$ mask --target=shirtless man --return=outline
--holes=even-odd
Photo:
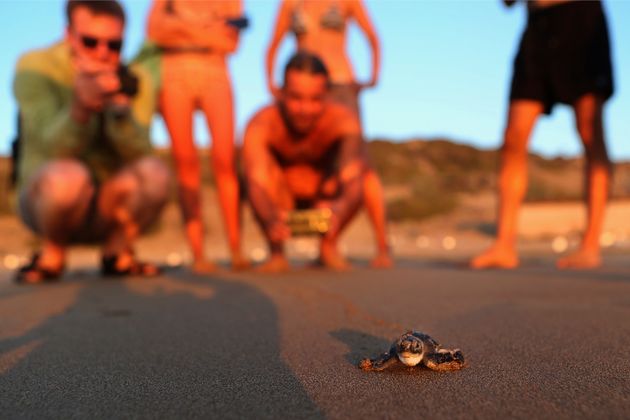
[[[320,262],[325,266],[335,269],[344,269],[349,266],[337,249],[337,241],[341,232],[358,210],[363,200],[362,185],[366,167],[359,119],[351,110],[328,99],[329,76],[326,67],[317,56],[301,51],[292,57],[285,68],[284,85],[277,102],[262,109],[252,118],[246,130],[244,142],[244,156],[248,192],[255,214],[268,241],[271,253],[270,260],[260,268],[265,271],[282,271],[288,269],[288,263],[283,252],[283,242],[291,236],[287,221],[287,213],[295,209],[316,208],[329,208],[332,214],[328,231],[321,237]],[[379,252],[387,253],[386,248]]]
[[[610,181],[610,164],[604,140],[603,115],[604,102],[614,93],[607,25],[600,2],[587,2],[567,0],[538,0],[527,2],[528,22],[515,60],[508,115],[501,155],[499,187],[498,234],[494,245],[470,262],[471,268],[515,268],[519,263],[516,248],[517,214],[527,188],[527,143],[536,121],[543,114],[550,114],[555,103],[569,104],[574,111],[576,127],[584,146],[586,161],[586,200],[588,211],[587,227],[580,248],[574,253],[560,259],[557,263],[558,268],[594,268],[601,264],[599,238],[602,228]],[[510,7],[515,0],[503,0]]]
[[[297,50],[310,52],[320,57],[328,69],[330,78],[329,98],[352,109],[360,121],[361,117],[359,98],[362,89],[376,87],[380,74],[380,45],[378,35],[362,0],[281,0],[273,32],[266,55],[266,78],[269,91],[275,96],[281,93],[274,80],[276,57],[282,41],[290,32],[295,38]],[[364,179],[364,206],[373,225],[377,248],[382,249],[388,247],[386,230],[386,210],[384,204],[384,194],[382,182],[368,160]],[[346,49],[350,25],[354,22],[368,40],[371,56],[371,78],[364,82],[357,80],[350,57]],[[390,267],[393,263],[388,252],[380,252],[380,259],[372,260],[372,265],[378,267]]]

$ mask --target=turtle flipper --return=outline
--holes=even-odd
[[[423,359],[424,364],[430,369],[438,371],[444,371],[459,370],[465,366],[465,360],[462,352],[458,349],[451,350],[447,349],[439,349],[437,352],[426,354]]]
[[[363,359],[359,364],[359,368],[366,371],[381,371],[385,369],[398,363],[398,359],[396,355],[395,349],[391,348],[390,351],[384,353],[376,359]]]

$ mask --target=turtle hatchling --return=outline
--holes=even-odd
[[[463,353],[458,349],[453,350],[442,348],[438,342],[428,335],[420,332],[412,331],[408,331],[393,343],[390,349],[375,359],[362,359],[358,366],[365,371],[380,371],[401,363],[406,366],[411,367],[423,365],[430,369],[438,371],[445,371],[458,370],[464,367],[465,361]]]

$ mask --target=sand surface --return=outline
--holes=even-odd
[[[352,225],[342,243],[342,249],[351,257],[356,269],[343,274],[302,268],[318,252],[315,239],[294,239],[287,245],[295,270],[287,275],[262,275],[251,272],[231,273],[226,268],[212,276],[195,276],[183,267],[172,267],[156,279],[104,280],[97,273],[98,250],[91,247],[74,248],[69,255],[69,270],[61,283],[42,286],[15,286],[6,265],[0,271],[0,418],[196,418],[200,417],[237,418],[472,418],[626,418],[630,410],[630,262],[630,251],[624,235],[630,233],[630,202],[616,202],[610,207],[603,269],[581,272],[554,270],[553,242],[564,237],[568,247],[575,246],[583,216],[580,204],[527,205],[521,216],[522,268],[512,271],[468,271],[459,265],[491,241],[494,198],[478,197],[468,200],[459,212],[420,223],[396,224],[389,229],[398,266],[381,272],[365,268],[373,251],[372,234],[365,215]],[[400,368],[381,373],[364,373],[354,366],[363,357],[376,355],[407,329],[424,330],[448,347],[461,347],[470,366],[454,374]],[[170,205],[158,230],[139,241],[140,256],[162,263],[186,262],[187,254],[176,207]],[[0,219],[0,259],[25,258],[35,241],[12,217]],[[227,256],[219,216],[209,204],[206,217],[210,228],[208,251],[222,260]],[[264,258],[266,247],[249,213],[245,211],[245,250],[253,258]]]
[[[398,261],[397,269],[377,271],[360,268],[346,274],[303,269],[281,276],[224,273],[206,277],[193,276],[180,268],[155,279],[103,280],[92,271],[72,272],[62,283],[40,287],[15,286],[0,275],[0,412],[3,418],[209,418],[499,418],[625,418],[630,409],[630,322],[630,264],[625,260],[612,261],[607,269],[589,272],[561,272],[545,267],[531,267],[510,271],[471,272],[443,262]],[[354,366],[362,357],[373,356],[387,349],[391,341],[408,328],[426,331],[447,346],[462,348],[470,366],[455,373],[438,373],[423,369],[397,368],[387,372],[365,374]]]

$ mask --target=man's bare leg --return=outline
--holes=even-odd
[[[584,146],[586,160],[585,175],[585,193],[587,209],[587,226],[579,249],[575,252],[558,260],[556,265],[560,268],[579,268],[583,269],[596,267],[601,264],[600,239],[604,221],[606,205],[609,192],[611,165],[608,156],[605,143],[603,124],[603,101],[595,95],[589,94],[579,99],[574,105],[577,130],[580,136]]]
[[[282,215],[294,209],[294,199],[288,187],[283,170],[277,164],[271,164],[265,173],[256,177],[248,178],[248,194],[254,215],[267,241],[270,255],[267,261],[257,267],[257,271],[268,273],[275,273],[288,271],[290,266],[284,252],[284,242],[290,235],[287,226],[282,223],[272,226],[267,225],[273,218],[279,216],[282,220]]]
[[[107,232],[106,239],[102,250],[104,256],[116,256],[116,270],[124,271],[136,263],[133,248],[133,244],[141,231],[153,222],[159,215],[168,197],[169,175],[165,165],[156,158],[148,157],[135,162],[121,171],[103,184],[98,201],[99,217],[105,221]],[[152,275],[158,272],[157,267],[144,263],[141,274]]]
[[[320,261],[323,266],[336,270],[346,270],[350,268],[350,265],[342,254],[338,251],[338,241],[340,236],[349,223],[356,215],[362,203],[362,199],[354,203],[349,204],[353,207],[345,219],[338,220],[334,220],[334,215],[329,231],[323,235],[320,245]],[[326,201],[318,203],[317,207],[326,207],[330,204]]]
[[[510,102],[507,125],[504,136],[504,143],[501,149],[499,183],[498,231],[496,240],[491,247],[470,261],[470,267],[475,269],[490,268],[515,268],[519,263],[516,247],[518,212],[527,190],[527,146],[531,132],[537,119],[543,110],[543,105],[537,101],[518,100]]]
[[[384,194],[382,184],[377,174],[373,169],[369,169],[366,174],[363,181],[364,199],[364,204],[373,226],[377,245],[377,255],[371,262],[371,266],[375,268],[388,268],[393,266],[393,262],[387,241],[386,232],[386,216]]]
[[[21,212],[27,225],[42,237],[42,245],[38,262],[38,267],[50,271],[58,271],[64,266],[65,256],[65,248],[70,238],[84,223],[94,192],[89,172],[82,164],[73,160],[59,160],[48,164],[39,171],[27,186],[21,198]],[[39,281],[35,274],[30,279],[27,274],[26,282]]]

